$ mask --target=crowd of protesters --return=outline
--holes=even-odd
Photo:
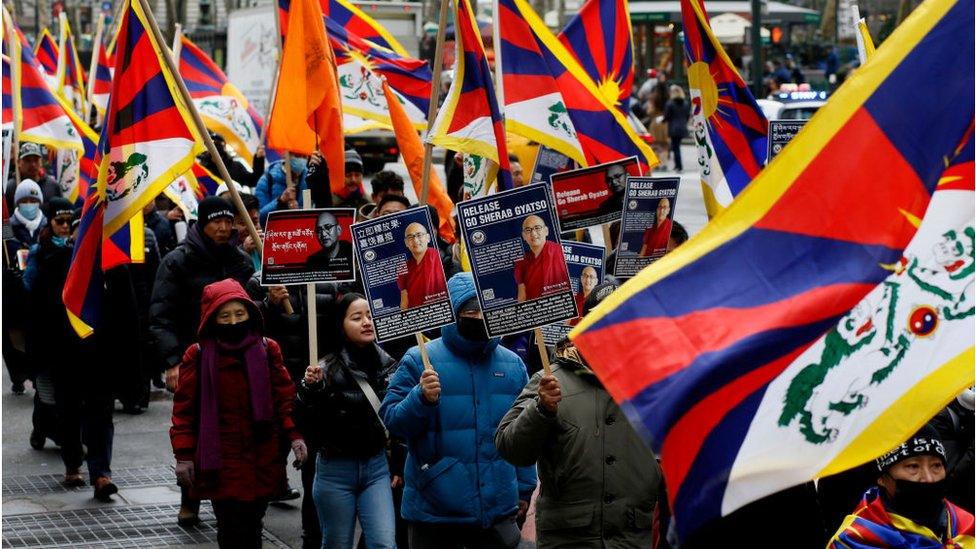
[[[220,547],[260,547],[263,516],[270,501],[302,498],[300,518],[304,547],[354,548],[358,522],[365,548],[511,548],[519,545],[527,517],[533,517],[538,547],[677,547],[669,515],[665,482],[657,457],[648,449],[570,340],[555,345],[551,373],[545,374],[531,333],[504,339],[488,337],[471,273],[462,272],[458,246],[437,242],[457,322],[427,334],[425,356],[412,336],[378,344],[367,302],[359,282],[315,286],[318,362],[309,365],[309,295],[283,286],[261,287],[257,246],[244,229],[246,220],[221,191],[199,202],[194,220],[163,195],[145,208],[145,263],[116,267],[105,274],[105,300],[113,338],[79,337],[61,299],[71,259],[80,212],[46,173],[43,147],[23,142],[18,152],[19,183],[12,178],[3,192],[12,235],[4,241],[3,355],[16,395],[24,394],[28,379],[34,391],[33,429],[28,443],[40,449],[50,440],[60,447],[66,486],[92,484],[95,498],[108,502],[119,489],[110,479],[115,401],[129,414],[146,409],[153,384],[174,393],[170,434],[181,501],[177,522],[186,527],[199,522],[200,499],[212,501]],[[967,527],[972,533],[973,397],[966,392],[912,440],[870,465],[762,499],[703,529],[681,547],[710,547],[759,536],[795,547],[849,546],[848,540],[881,523],[889,546],[932,547],[948,544]],[[374,175],[368,195],[363,180],[363,161],[355,149],[345,152],[346,195],[333,196],[321,155],[264,164],[262,151],[250,170],[221,142],[221,158],[230,166],[248,217],[260,228],[269,212],[302,207],[305,188],[316,207],[351,206],[362,219],[417,207],[404,197],[404,179],[390,171]],[[669,140],[681,142],[688,123],[684,91],[656,76],[637,93],[653,120],[663,119]],[[582,305],[585,314],[616,290],[619,280],[593,281]],[[448,185],[453,198],[465,195],[457,183],[460,160],[448,159]],[[687,240],[687,232],[674,221],[668,252]],[[288,486],[287,466],[301,469],[301,488]],[[680,149],[670,148],[680,171]],[[437,211],[427,208],[438,227]]]

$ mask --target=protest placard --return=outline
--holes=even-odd
[[[536,157],[531,177],[529,181],[530,184],[541,183],[549,183],[551,175],[577,169],[579,166],[573,159],[559,152],[540,144]]]
[[[561,232],[569,231],[609,223],[620,219],[623,207],[625,184],[628,176],[641,176],[640,166],[635,156],[604,164],[555,174],[551,178]]]
[[[769,126],[767,144],[767,156],[766,163],[771,162],[776,155],[780,153],[785,146],[795,137],[806,124],[807,120],[769,120]]]
[[[627,182],[626,197],[626,206],[623,211],[619,241],[617,250],[614,275],[620,277],[631,277],[648,265],[661,257],[666,253],[671,232],[673,216],[680,178],[676,177],[630,177]]]
[[[443,326],[455,321],[447,288],[446,277],[436,243],[436,234],[427,208],[413,208],[352,225],[353,240],[378,341],[383,341]]]
[[[559,238],[550,187],[543,185],[532,185],[459,203],[458,212],[487,329],[491,337],[524,331],[577,316],[575,300]]]
[[[351,208],[328,208],[321,209],[276,211],[269,214],[264,235],[261,280],[261,285],[282,285],[324,282],[348,282],[356,280],[350,227],[354,220],[355,210]]]
[[[565,241],[561,244],[567,265],[577,308],[579,315],[583,315],[583,306],[586,299],[595,286],[603,279],[604,271],[605,247],[596,245],[569,241]],[[547,345],[554,345],[567,336],[572,327],[577,324],[582,316],[578,316],[565,322],[552,324],[542,327],[543,339]]]

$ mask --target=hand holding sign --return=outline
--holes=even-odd
[[[318,365],[311,365],[306,368],[305,376],[303,380],[306,386],[316,385],[324,379],[324,372],[322,367]]]
[[[434,369],[425,369],[420,378],[420,384],[423,395],[426,401],[431,404],[436,404],[439,400],[441,389],[441,385],[439,381],[439,375]]]
[[[541,377],[538,391],[539,399],[539,406],[549,413],[554,414],[557,412],[558,404],[561,400],[561,390],[559,382],[554,375],[548,374]]]

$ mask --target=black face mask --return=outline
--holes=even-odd
[[[459,316],[457,320],[457,325],[458,333],[465,339],[473,341],[488,341],[489,337],[485,323],[481,319]]]
[[[940,521],[941,513],[944,509],[943,502],[947,489],[947,483],[945,479],[930,483],[917,482],[895,478],[895,493],[891,500],[891,505],[896,512],[918,523],[925,525],[936,524]]]
[[[219,340],[229,343],[236,343],[241,341],[250,331],[250,322],[245,321],[232,324],[215,324],[213,327],[213,335]]]

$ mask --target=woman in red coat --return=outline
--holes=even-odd
[[[306,448],[291,418],[296,389],[284,365],[280,347],[275,341],[263,337],[263,323],[257,308],[237,281],[227,279],[206,286],[202,296],[198,343],[188,348],[180,365],[179,384],[175,395],[170,437],[177,463],[176,470],[178,483],[190,489],[191,498],[211,500],[217,523],[219,547],[240,548],[261,547],[262,520],[270,498],[280,493],[286,484],[286,457],[289,440],[298,467],[306,459]]]

